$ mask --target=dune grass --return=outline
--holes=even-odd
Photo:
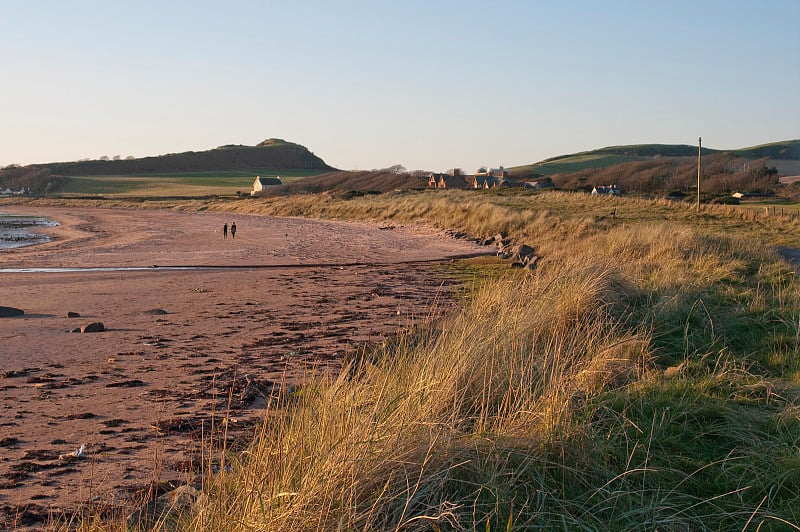
[[[207,510],[185,526],[189,529],[262,530],[511,529],[626,530],[784,529],[800,521],[798,441],[800,434],[797,399],[798,289],[789,271],[774,255],[737,240],[703,237],[684,229],[677,236],[661,225],[638,231],[611,231],[571,246],[550,266],[531,276],[509,275],[478,287],[460,313],[442,322],[416,327],[394,342],[366,352],[336,379],[313,381],[283,407],[273,406],[250,449],[236,460],[233,472],[213,479]]]
[[[309,216],[428,224],[481,236],[502,232],[534,246],[544,259],[532,275],[515,271],[472,279],[460,311],[439,321],[414,324],[393,342],[367,348],[335,378],[310,377],[306,387],[271,398],[263,423],[246,452],[235,454],[213,447],[209,454],[232,466],[230,472],[205,474],[206,504],[181,522],[181,530],[479,530],[516,529],[618,530],[796,530],[800,521],[800,290],[795,271],[771,249],[774,244],[798,245],[798,221],[736,208],[704,206],[699,214],[685,204],[564,194],[453,193],[399,192],[362,199],[321,195],[226,202],[142,203],[137,206],[182,209],[213,209],[244,213]],[[483,271],[486,265],[459,270],[459,275]]]

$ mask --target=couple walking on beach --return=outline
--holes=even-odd
[[[232,223],[230,228],[231,236],[235,239],[236,230],[236,226],[235,222],[233,223]],[[227,238],[228,230],[228,225],[226,222],[223,227],[223,238]]]

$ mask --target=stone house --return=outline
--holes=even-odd
[[[434,173],[430,174],[428,183],[429,188],[446,189],[465,189],[469,188],[471,184],[465,176],[456,171],[449,173]]]

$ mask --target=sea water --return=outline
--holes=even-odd
[[[9,214],[0,212],[0,250],[13,248],[49,242],[52,238],[48,235],[33,230],[40,228],[57,226],[58,223],[43,217],[22,215]]]

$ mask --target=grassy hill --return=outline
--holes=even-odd
[[[20,167],[16,166],[0,169],[0,188],[8,187],[17,190],[23,187],[35,193],[64,192],[78,194],[119,193],[142,187],[143,180],[148,180],[147,186],[155,180],[153,188],[160,189],[163,184],[158,181],[168,179],[190,181],[189,186],[211,187],[220,186],[239,188],[249,188],[254,175],[306,176],[336,170],[303,146],[280,139],[268,139],[254,146],[226,145],[210,150],[195,152],[187,152],[121,160],[95,160],[38,164]]]
[[[526,177],[534,174],[551,175],[594,169],[600,169],[620,164],[658,159],[697,157],[697,147],[688,145],[642,144],[640,145],[614,146],[573,154],[564,155],[546,159],[536,163],[509,168],[509,172],[512,177]],[[721,150],[703,147],[702,156],[726,153],[736,157],[752,160],[766,158],[773,160],[800,160],[800,140],[791,140],[732,150]]]
[[[228,145],[205,151],[170,154],[126,160],[97,160],[43,165],[50,168],[52,174],[66,176],[164,174],[217,171],[238,171],[258,169],[299,169],[325,171],[334,169],[303,146],[279,139],[268,139],[255,146]]]

